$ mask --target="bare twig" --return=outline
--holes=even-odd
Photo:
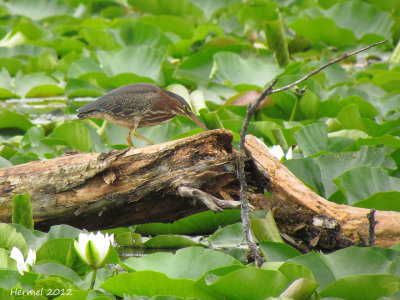
[[[180,186],[177,190],[179,194],[183,197],[187,197],[193,199],[195,199],[201,202],[211,210],[215,212],[223,211],[223,208],[230,209],[237,209],[240,205],[239,201],[227,200],[222,200],[215,197],[205,192],[198,189],[184,186]]]
[[[245,178],[245,173],[244,168],[246,156],[245,149],[245,137],[250,120],[255,111],[262,100],[271,93],[273,87],[279,79],[275,79],[268,87],[260,96],[255,104],[248,106],[245,120],[242,129],[240,133],[240,141],[239,150],[240,148],[239,158],[238,177],[240,184],[241,215],[245,237],[248,245],[250,249],[251,255],[255,261],[255,265],[259,267],[261,266],[264,260],[262,255],[257,246],[254,242],[251,235],[250,229],[250,225],[249,212],[248,213],[249,206],[247,194],[247,184]]]
[[[375,234],[375,227],[377,223],[375,219],[375,214],[376,210],[375,209],[371,209],[367,216],[369,223],[369,231],[368,244],[370,247],[375,246],[375,239],[376,241]]]
[[[378,45],[382,44],[387,42],[387,40],[384,40],[370,45],[366,47],[360,49],[349,54],[345,53],[345,54],[337,58],[318,68],[312,71],[300,79],[290,84],[280,88],[272,91],[271,94],[283,91],[289,89],[294,86],[306,80],[312,76],[320,72],[329,66],[339,62],[347,58],[355,55],[359,53],[367,50]]]
[[[245,171],[244,173],[246,155],[245,150],[245,139],[250,120],[261,102],[263,100],[269,95],[289,89],[294,86],[306,80],[329,66],[339,62],[349,57],[376,46],[388,42],[385,40],[370,45],[349,54],[345,54],[312,71],[300,79],[286,86],[273,90],[274,87],[278,80],[276,77],[261,94],[255,104],[249,104],[247,110],[246,116],[240,133],[239,155],[238,178],[240,186],[241,214],[246,241],[250,249],[252,257],[254,258],[256,266],[261,266],[264,260],[259,250],[253,240],[250,231],[250,222],[248,208],[249,207],[247,194],[247,184],[245,178]],[[373,236],[373,244],[375,241],[374,230],[372,230]],[[370,231],[370,239],[371,237],[371,229]]]

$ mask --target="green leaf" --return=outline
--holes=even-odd
[[[338,3],[330,8],[326,13],[326,15],[332,18],[339,27],[351,29],[359,40],[364,37],[364,43],[370,43],[382,40],[382,39],[391,37],[391,28],[394,22],[389,13],[379,10],[376,6],[363,2],[347,1],[349,2],[344,2]],[[372,40],[366,39],[366,35],[376,36]],[[355,18],[353,13],[357,13],[357,17]]]
[[[320,254],[313,251],[307,254],[297,256],[287,261],[293,263],[300,264],[306,267],[312,271],[314,277],[319,282],[321,289],[327,285],[331,282],[336,280],[330,268]]]
[[[353,204],[353,206],[357,207],[370,208],[374,208],[378,210],[395,211],[400,212],[400,191],[389,191],[387,192],[378,192],[363,200],[358,201]]]
[[[280,293],[280,297],[285,297],[289,299],[298,300],[305,300],[310,299],[312,295],[318,287],[318,283],[314,281],[305,278],[301,278],[296,280],[281,294]]]
[[[376,193],[379,192],[400,191],[400,178],[389,176],[386,170],[380,168],[365,166],[360,166],[347,171],[333,181],[346,196],[348,204],[353,205],[355,202],[366,199]]]
[[[346,82],[350,80],[349,75],[343,67],[339,64],[334,64],[325,69],[321,72],[325,77],[326,82],[325,85],[327,87],[334,87],[334,86],[343,84],[343,82]]]
[[[76,38],[66,37],[62,37],[54,41],[54,49],[56,50],[57,54],[62,56],[66,56],[71,52],[75,52],[80,54],[86,46],[86,44]]]
[[[299,107],[307,119],[315,119],[317,115],[319,104],[319,100],[316,94],[311,91],[312,90],[307,90],[305,94],[301,97],[299,105]]]
[[[194,53],[180,63],[176,69],[174,73],[174,77],[192,82],[196,84],[205,85],[209,82],[213,67],[214,60],[213,58],[214,54],[223,51],[227,51],[231,48],[236,48],[234,46],[226,47],[220,47],[207,50],[199,51]]]
[[[375,275],[364,274],[362,275],[355,275],[342,278],[330,284],[319,292],[320,297],[331,297],[349,299],[358,299],[373,300],[385,296],[389,296],[400,290],[400,277],[396,276],[383,274]]]
[[[370,146],[363,146],[358,152],[346,152],[331,154],[324,154],[315,159],[315,161],[319,167],[321,175],[321,179],[325,193],[324,194],[326,198],[328,198],[339,189],[333,180],[345,172],[356,167],[363,166],[380,167],[384,167],[387,158],[385,152],[381,149]],[[300,173],[294,173],[299,175],[301,179],[308,183],[312,184],[312,182],[307,181],[307,177],[303,178]],[[285,162],[285,164],[290,165],[290,163]],[[293,172],[297,172],[295,168]]]
[[[320,168],[313,158],[309,157],[301,159],[293,159],[284,161],[284,165],[297,177],[309,186],[313,187],[318,193],[318,194],[322,196],[326,196],[325,189],[322,180],[323,175]]]
[[[42,97],[58,95],[63,93],[64,89],[58,85],[57,81],[52,78],[41,73],[36,73],[32,74],[28,74],[16,80],[16,84],[15,88],[17,94],[23,97]]]
[[[259,3],[251,5],[245,5],[239,9],[238,14],[238,18],[241,23],[245,26],[245,29],[255,29],[260,30],[264,29],[265,24],[279,19],[279,12],[278,7],[276,3],[271,1],[267,1],[263,3]]]
[[[242,85],[248,85],[252,87],[262,87],[282,72],[282,70],[277,66],[269,62],[263,58],[258,58],[242,59],[238,54],[226,52],[214,54],[214,67],[213,65],[214,72],[212,77],[214,82],[224,84],[231,85],[235,87]]]
[[[130,22],[123,25],[119,28],[119,33],[123,42],[127,46],[145,45],[156,48],[161,51],[165,51],[165,49],[172,44],[171,40],[159,28],[153,25],[140,22]]]
[[[101,288],[118,296],[123,297],[128,295],[133,296],[133,295],[153,297],[154,296],[164,296],[162,295],[175,296],[185,298],[189,298],[193,297],[194,293],[193,285],[195,281],[187,279],[171,279],[164,274],[152,271],[137,271],[133,273],[126,273],[120,274],[109,279],[100,285]]]
[[[15,267],[16,263],[16,261],[10,257],[9,258],[10,252],[4,248],[0,248],[0,268],[3,269],[9,268],[11,269]]]
[[[67,290],[68,291],[79,288],[72,281],[67,278],[60,276],[55,276],[53,275],[46,278],[42,278],[37,281],[35,285],[35,289],[41,291],[44,296],[52,297],[55,296],[68,293]]]
[[[69,279],[75,283],[75,284],[79,284],[83,281],[82,280],[76,272],[70,268],[69,268],[58,263],[53,262],[50,262],[46,263],[38,263],[33,266],[33,270],[35,273],[42,274],[46,276],[57,275],[62,276]],[[58,251],[60,251],[59,248]]]
[[[0,168],[5,168],[13,165],[12,164],[11,162],[10,162],[6,159],[0,156]]]
[[[41,141],[45,136],[45,132],[43,128],[35,126],[29,128],[21,141],[21,144],[28,144],[33,147],[38,147]]]
[[[11,76],[15,76],[23,67],[23,65],[20,60],[13,58],[6,58],[0,57],[0,64],[4,70],[5,69]],[[2,94],[9,95],[10,92],[9,92],[8,88],[3,87]],[[18,96],[13,94],[10,98],[13,97],[18,97]],[[4,85],[4,77],[2,80],[2,84]],[[0,47],[0,53],[2,52],[1,49],[5,49]],[[6,48],[6,49],[10,49],[8,48]],[[5,95],[4,98],[6,98]],[[10,83],[9,81],[8,84]]]
[[[81,232],[80,230],[71,226],[67,225],[55,225],[50,228],[50,229],[47,234],[47,237],[49,240],[52,239],[68,238],[73,239],[78,236]]]
[[[113,76],[124,73],[132,73],[141,77],[146,77],[161,85],[165,82],[161,70],[161,62],[164,60],[165,54],[152,47],[143,45],[145,46],[135,46],[127,47],[120,51],[108,52],[99,50],[97,53],[99,60],[108,76]]]
[[[179,279],[191,279],[196,280],[209,270],[232,265],[241,265],[240,262],[230,256],[214,250],[206,249],[199,247],[190,247],[179,250],[174,254],[162,252],[147,255],[140,258],[130,258],[124,261],[122,265],[129,270],[142,271],[149,270],[163,273],[170,278]]]
[[[46,84],[48,85],[44,85],[36,86],[29,90],[30,91],[25,94],[25,97],[29,98],[32,97],[44,97],[60,95],[60,94],[64,93],[64,89],[56,85],[50,84]]]
[[[239,10],[239,21],[244,24],[246,30],[254,29],[258,30],[263,29],[266,37],[269,49],[275,52],[275,56],[277,59],[279,67],[286,66],[289,61],[289,55],[284,33],[283,30],[283,26],[280,14],[276,3],[268,0],[267,2],[245,6]]]
[[[243,244],[245,243],[245,239],[242,226],[242,223],[238,223],[230,225],[229,225],[215,232],[209,239],[210,243],[217,246],[222,247],[235,247],[238,245]]]
[[[76,79],[70,78],[67,83],[65,91],[68,96],[72,98],[75,97],[99,97],[103,95],[104,93],[102,90],[85,81]]]
[[[260,249],[265,257],[266,257],[267,261],[272,262],[276,262],[285,261],[291,258],[302,255],[301,254],[298,250],[297,250],[284,243],[280,242],[276,242],[264,241],[260,243]]]
[[[326,255],[321,255],[321,257],[329,267],[336,279],[352,275],[361,274],[373,274],[388,273],[388,269],[391,262],[381,254],[368,248],[358,247],[350,247],[348,248],[342,249]]]
[[[34,45],[26,44],[23,45],[18,45],[11,48],[4,47],[0,47],[0,57],[8,57],[8,58],[20,56],[25,57],[36,57],[40,55],[42,53],[55,51],[50,48],[42,47]]]
[[[337,116],[337,120],[342,123],[345,129],[355,129],[366,132],[367,130],[365,125],[360,116],[358,106],[354,104],[350,104],[342,109],[340,113]]]
[[[11,85],[11,78],[9,73],[6,68],[2,68],[0,74],[0,99],[4,99],[9,98],[18,97],[18,96],[14,94],[13,89]],[[1,62],[0,63],[2,66]]]
[[[279,267],[279,271],[284,275],[285,275],[287,279],[289,282],[293,282],[295,280],[300,278],[304,278],[310,280],[314,280],[314,278],[313,274],[310,269],[300,264],[293,263],[289,262],[286,262]]]
[[[71,78],[78,78],[78,79],[82,76],[88,73],[99,73],[99,74],[103,73],[103,71],[98,64],[91,59],[89,58],[84,57],[72,63],[68,71],[67,76]]]
[[[192,37],[194,31],[194,27],[192,23],[187,21],[182,17],[175,16],[169,15],[159,15],[157,16],[149,15],[147,16],[142,16],[140,20],[142,22],[155,25],[160,28],[164,32],[170,32],[175,34],[183,38],[188,38]]]
[[[240,214],[240,210],[224,210],[224,212],[216,213],[209,211],[203,212],[181,219],[169,224],[163,223],[154,223],[137,225],[134,231],[143,235],[170,234],[208,234],[214,232],[219,226],[223,227],[229,224],[235,223],[241,220]]]
[[[60,15],[66,15],[71,12],[70,8],[66,3],[56,0],[38,0],[34,2],[34,3],[28,0],[17,0],[10,2],[6,2],[6,5],[10,10],[13,14],[20,15],[24,16],[33,20],[40,20],[48,17]]]
[[[179,248],[193,246],[197,246],[202,245],[190,238],[176,235],[160,235],[147,240],[143,245],[147,248]]]
[[[132,232],[133,231],[127,231],[129,232],[125,232],[118,234],[116,234],[115,239],[115,240],[118,245],[119,246],[142,247],[143,245],[140,234]]]
[[[356,40],[355,35],[351,30],[347,29],[343,29],[337,26],[334,21],[330,18],[323,17],[319,17],[312,19],[307,19],[303,17],[298,18],[290,24],[290,28],[294,30],[298,34],[309,39],[314,43],[323,43],[329,46],[344,47],[355,43]],[[320,28],[324,28],[324,30],[320,30]]]
[[[157,15],[170,15],[181,16],[186,18],[190,21],[194,21],[195,22],[204,19],[204,14],[202,10],[190,2],[186,0],[171,0],[167,2],[160,0],[128,0],[128,2],[132,7],[137,8],[145,12],[150,13]]]
[[[228,299],[264,299],[268,297],[277,297],[286,288],[288,283],[285,277],[279,272],[271,270],[264,270],[257,268],[242,268],[219,278],[213,278],[213,282],[208,283],[208,286],[211,290]],[[242,280],[245,278],[251,278],[251,280]]]
[[[221,0],[217,1],[211,0],[188,0],[191,2],[200,8],[201,8],[208,18],[213,15],[216,11],[236,2],[236,0]]]
[[[254,234],[258,242],[267,241],[282,242],[283,244],[283,239],[281,238],[279,230],[277,227],[271,211],[270,211],[266,214],[266,218],[252,218],[251,221],[251,231]]]
[[[42,244],[47,240],[46,235],[44,232],[33,230],[28,229],[21,225],[17,224],[12,224],[12,225],[17,231],[18,232],[22,234],[27,244],[32,250],[36,250],[39,249]]]
[[[29,272],[24,272],[23,276],[19,274],[17,270],[12,270],[0,269],[0,287],[6,289],[10,289],[15,287],[18,285],[24,289],[29,290],[33,289],[34,286],[36,282],[40,275],[38,274],[33,273]],[[9,296],[11,291],[7,291],[7,296]]]
[[[371,82],[388,92],[394,92],[399,91],[399,87],[398,86],[400,79],[400,72],[394,70],[390,70],[390,71],[379,72],[378,75],[377,73]]]
[[[15,228],[12,226],[8,224],[2,223],[0,223],[0,232],[2,233],[0,236],[0,248],[4,248],[9,250],[10,252],[14,246],[20,249],[25,256],[28,252],[28,247],[24,238],[22,234],[17,232]]]
[[[55,128],[54,131],[57,135],[61,137],[74,149],[81,150],[79,151],[87,152],[91,151],[92,144],[90,135],[89,131],[82,122],[66,122]]]
[[[378,110],[369,102],[358,96],[349,96],[344,98],[339,101],[340,106],[343,108],[349,105],[353,104],[357,106],[358,106],[358,111],[361,117],[372,119],[376,117],[378,114]]]
[[[107,28],[84,28],[79,31],[79,35],[87,41],[89,45],[95,49],[100,48],[107,51],[114,50],[119,50],[121,47],[115,40],[112,34],[108,32]]]
[[[34,227],[34,222],[32,213],[31,200],[30,195],[28,194],[17,194],[13,195],[13,206],[12,219],[12,223],[16,223],[21,225],[27,228],[28,229],[33,229]]]
[[[36,260],[38,263],[42,261],[54,261],[59,263],[65,265],[67,264],[67,260],[69,255],[72,250],[73,239],[69,238],[61,238],[57,239],[52,239],[45,242],[41,246],[37,251],[36,256]]]
[[[397,111],[400,105],[400,95],[396,93],[394,94],[390,94],[384,97],[378,102],[375,104],[378,109],[378,110],[382,116],[386,117],[389,113]]]
[[[327,140],[328,142],[327,133],[327,128],[326,124],[320,123],[313,123],[303,127],[296,132],[295,135],[296,140],[303,152],[304,156],[310,156],[317,153],[327,150]]]
[[[41,53],[38,57],[33,57],[29,58],[29,61],[25,69],[25,73],[36,72],[41,71],[47,73],[51,73],[55,71],[58,63],[56,55],[53,50],[48,52]]]
[[[396,46],[389,60],[390,63],[399,63],[400,61],[400,41],[399,41]]]
[[[338,114],[337,119],[343,124],[344,128],[349,129],[356,129],[365,132],[371,136],[379,136],[383,135],[387,133],[394,128],[397,128],[399,124],[398,120],[387,121],[382,124],[378,124],[373,120],[368,119],[360,117],[358,106],[351,104],[342,109],[342,111]]]
[[[14,127],[26,131],[34,125],[28,120],[28,119],[21,115],[11,111],[4,109],[3,108],[0,112],[0,128],[10,128]]]

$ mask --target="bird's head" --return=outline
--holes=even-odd
[[[171,92],[167,91],[165,91],[168,95],[172,97],[176,100],[173,108],[172,109],[176,115],[186,116],[187,117],[193,121],[202,128],[202,129],[207,130],[207,128],[198,118],[193,112],[188,103],[180,96]]]

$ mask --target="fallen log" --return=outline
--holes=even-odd
[[[232,147],[232,135],[226,129],[206,132],[184,139],[137,149],[128,149],[106,153],[82,153],[64,156],[44,161],[32,162],[7,168],[0,169],[0,222],[10,222],[12,203],[12,194],[21,193],[30,193],[35,224],[35,228],[45,229],[54,224],[68,224],[89,229],[105,228],[152,222],[171,222],[181,217],[205,210],[205,206],[197,205],[178,195],[178,187],[187,187],[200,189],[214,195],[236,180],[235,171],[236,154]]]
[[[220,129],[206,132],[183,139],[136,149],[128,149],[106,153],[76,153],[44,161],[34,162],[0,169],[0,222],[11,222],[12,194],[30,193],[36,229],[45,230],[56,224],[67,224],[92,230],[152,222],[167,222],[208,209],[216,211],[237,206],[239,197],[239,185],[236,176],[238,154],[232,147],[232,135],[229,130]],[[246,149],[249,160],[246,166],[246,180],[250,189],[248,196],[255,209],[271,208],[282,235],[296,246],[305,251],[312,249],[334,250],[348,246],[360,241],[360,237],[368,239],[368,210],[332,203],[317,195],[309,189],[269,153],[264,144],[253,136],[246,136]],[[376,245],[388,247],[400,241],[400,213],[394,212],[376,211]],[[266,188],[273,197],[264,196]]]
[[[330,237],[323,237],[327,233],[322,231],[311,239],[327,238],[323,243],[335,243],[339,241],[339,244],[346,245],[346,240],[357,242],[367,241],[369,234],[369,224],[368,215],[371,211],[368,209],[355,207],[333,203],[316,194],[298,179],[284,166],[274,157],[269,153],[264,143],[253,136],[246,136],[246,145],[247,153],[251,159],[259,173],[266,179],[266,189],[274,196],[273,200],[267,200],[269,207],[276,207],[274,215],[276,219],[280,218],[283,220],[277,221],[280,225],[280,229],[293,235],[296,230],[305,231],[312,230],[306,227],[311,224],[318,226],[330,228],[339,232],[344,239],[329,241]],[[375,228],[376,240],[376,246],[388,247],[392,246],[400,241],[400,213],[391,211],[376,211],[375,218],[377,223]],[[302,211],[307,211],[311,213],[308,217],[306,213],[298,213]]]

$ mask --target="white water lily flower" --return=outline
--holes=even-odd
[[[281,160],[284,155],[284,153],[281,147],[282,146],[276,145],[272,146],[269,150],[270,150],[269,152],[279,160]]]
[[[36,260],[36,253],[34,250],[30,249],[29,248],[27,260],[25,262],[24,257],[22,253],[19,248],[15,247],[13,247],[10,256],[10,257],[17,261],[17,267],[18,271],[22,276],[24,273],[24,271],[31,271],[31,269]]]
[[[74,245],[77,252],[80,257],[84,261],[89,265],[95,268],[99,268],[103,265],[109,253],[110,247],[114,246],[114,235],[112,234],[109,236],[107,232],[104,236],[100,231],[96,235],[92,233],[88,234],[83,233],[79,234],[78,241],[74,241]]]
[[[292,147],[289,147],[286,153],[286,155],[283,151],[280,145],[275,145],[270,148],[269,147],[269,152],[279,160],[281,160],[285,155],[286,160],[292,159],[293,158],[293,154]]]
[[[285,155],[285,158],[288,160],[293,158],[293,151],[292,147],[289,147],[289,148]]]

